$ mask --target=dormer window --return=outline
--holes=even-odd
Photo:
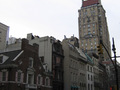
[[[33,66],[33,58],[30,57],[29,60],[29,68],[32,68]]]
[[[9,57],[4,55],[0,55],[0,64],[3,64]]]

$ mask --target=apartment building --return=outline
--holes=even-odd
[[[93,52],[97,53],[97,47],[100,43],[101,40],[111,56],[111,49],[110,44],[109,33],[107,24],[107,20],[105,15],[105,11],[101,3],[101,0],[82,0],[82,5],[80,10],[78,11],[79,13],[78,21],[79,25],[79,38],[80,42],[79,46],[85,51],[83,52]],[[100,57],[104,57],[100,60],[102,61],[105,60],[105,61],[109,60],[109,57],[104,48],[103,47],[103,52],[104,54]]]

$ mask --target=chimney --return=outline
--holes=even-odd
[[[26,39],[22,39],[22,44],[21,49],[26,49],[24,48],[28,45],[29,41]]]

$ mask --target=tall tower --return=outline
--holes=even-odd
[[[80,45],[79,45],[81,49],[84,49],[82,50],[88,53],[89,52],[96,52],[97,54],[97,47],[100,43],[100,40],[102,40],[109,53],[110,54],[111,54],[111,50],[109,37],[109,33],[106,19],[105,12],[105,11],[102,5],[101,4],[101,0],[82,0],[82,6],[80,10],[78,11],[79,13],[78,24],[79,22],[79,35]],[[107,54],[105,50],[103,50],[104,54],[103,53],[104,60],[109,60],[108,54]]]

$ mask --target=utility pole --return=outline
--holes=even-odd
[[[116,78],[116,82],[117,90],[119,90],[119,89],[118,76],[118,74],[117,64],[116,55],[116,48],[115,47],[114,38],[112,38],[113,42],[112,49],[114,54],[115,66]]]
[[[117,64],[116,55],[116,48],[115,47],[114,38],[112,38],[113,42],[112,49],[114,54],[115,66],[116,78],[116,82],[117,90],[119,90],[119,89],[118,76],[118,74]]]
[[[112,49],[114,54],[114,57],[112,57],[111,56],[108,51],[104,44],[103,43],[101,39],[100,44],[102,44],[103,47],[107,53],[110,58],[111,61],[115,69],[116,79],[116,86],[117,90],[119,90],[118,75],[118,73],[117,62],[116,58],[120,57],[120,56],[116,56],[116,50],[114,40],[114,38],[112,38],[113,42],[112,48],[113,47]],[[112,59],[113,58],[114,58],[115,61],[114,63]]]

